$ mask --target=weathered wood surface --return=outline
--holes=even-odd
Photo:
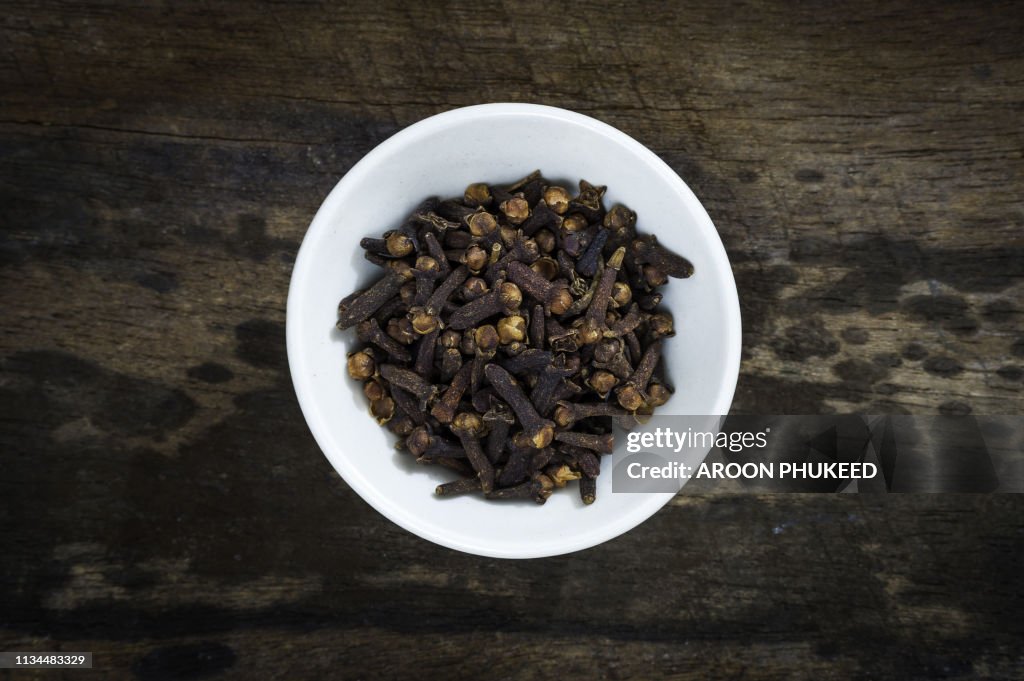
[[[507,563],[456,554],[417,539],[377,515],[342,482],[319,453],[295,404],[284,355],[285,296],[293,257],[314,210],[340,176],[375,145],[407,124],[451,107],[490,101],[537,101],[581,111],[613,124],[652,148],[690,184],[716,222],[734,264],[744,313],[744,361],[736,410],[819,414],[825,411],[1022,413],[1024,350],[1021,313],[1024,270],[1024,13],[1016,3],[901,3],[856,7],[822,3],[727,6],[717,2],[613,7],[540,3],[322,4],[4,2],[0,26],[0,354],[0,448],[0,649],[95,651],[93,672],[2,672],[0,678],[544,678],[1009,678],[1022,676],[1022,506],[1016,497],[680,497],[638,530],[577,556]]]

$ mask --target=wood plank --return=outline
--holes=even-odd
[[[1010,678],[1021,673],[1021,503],[1013,496],[792,497],[683,496],[629,535],[579,554],[525,563],[474,558],[436,547],[391,525],[356,496],[320,455],[295,404],[284,354],[284,303],[293,258],[315,208],[341,175],[374,146],[408,124],[442,110],[488,101],[535,101],[580,111],[619,127],[662,156],[693,187],[716,223],[734,265],[744,316],[744,361],[734,409],[739,412],[1023,413],[1024,137],[1024,15],[1014,3],[858,6],[809,3],[574,4],[512,3],[77,3],[8,1],[0,29],[0,305],[0,449],[5,453],[0,482],[0,649],[92,649],[98,667],[75,678],[307,678],[481,677],[520,679],[576,674],[599,678]],[[23,678],[66,678],[72,673],[38,671]]]

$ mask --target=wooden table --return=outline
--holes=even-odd
[[[321,456],[295,403],[284,352],[285,296],[294,255],[314,211],[338,178],[374,146],[408,124],[453,107],[491,101],[534,101],[573,109],[615,125],[659,153],[689,184],[712,215],[733,261],[744,315],[744,360],[735,411],[1022,414],[1024,264],[1024,12],[1014,3],[759,4],[445,3],[66,3],[7,0],[0,23],[0,296],[1,302],[0,649],[94,651],[93,672],[0,672],[0,679],[388,678],[837,679],[1021,678],[1023,504],[1014,496],[681,496],[640,528],[600,547],[570,556],[519,563],[482,559],[439,548],[392,525],[354,494]]]

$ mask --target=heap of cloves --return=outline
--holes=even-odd
[[[421,462],[446,466],[461,476],[436,488],[438,496],[480,491],[487,499],[532,499],[543,504],[555,488],[577,479],[584,504],[594,503],[601,456],[612,451],[612,421],[642,418],[667,401],[673,391],[658,374],[663,339],[674,335],[673,318],[658,307],[667,277],[686,278],[694,271],[688,260],[665,249],[654,236],[636,234],[636,213],[619,203],[606,210],[602,201],[606,188],[581,180],[576,196],[535,172],[509,186],[471,183],[459,199],[426,198],[399,227],[360,242],[366,259],[384,269],[386,274],[370,287],[345,297],[338,306],[338,329],[354,328],[362,347],[348,356],[348,374],[362,383],[372,416],[399,437],[398,446]]]

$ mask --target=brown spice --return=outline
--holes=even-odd
[[[369,287],[345,297],[338,306],[338,329],[355,327],[360,346],[346,359],[349,376],[361,381],[373,417],[400,438],[397,448],[410,453],[420,463],[443,466],[465,477],[437,486],[439,497],[473,492],[493,500],[531,499],[543,504],[553,491],[577,480],[583,505],[594,503],[601,455],[613,449],[608,420],[640,419],[668,401],[673,391],[655,376],[663,341],[676,333],[671,315],[657,309],[667,277],[688,277],[694,271],[688,260],[665,249],[654,236],[636,234],[637,214],[620,204],[604,209],[605,187],[581,180],[577,195],[550,183],[537,171],[507,186],[479,182],[468,185],[460,198],[441,201],[428,197],[399,227],[360,241],[366,259],[384,269],[385,275]]]

